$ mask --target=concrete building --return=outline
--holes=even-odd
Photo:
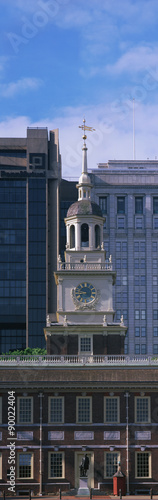
[[[44,346],[43,328],[46,322],[46,315],[56,310],[56,290],[51,277],[55,269],[57,257],[59,253],[59,188],[61,172],[61,160],[59,151],[58,130],[51,131],[48,139],[48,129],[32,128],[27,128],[27,138],[0,138],[0,352],[7,352],[11,349],[30,347]]]
[[[114,298],[114,306],[117,320],[123,315],[125,323],[128,327],[128,335],[126,339],[126,353],[133,354],[158,354],[158,348],[158,161],[110,161],[106,164],[99,164],[97,169],[90,175],[93,185],[93,196],[95,201],[99,203],[105,218],[104,227],[104,245],[108,255],[112,254],[113,261],[117,276]]]

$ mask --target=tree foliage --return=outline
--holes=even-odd
[[[47,353],[46,349],[44,348],[29,348],[29,347],[22,350],[17,350],[19,349],[12,351],[10,349],[9,353],[4,353],[7,355],[12,355],[16,356],[25,355],[46,355]]]

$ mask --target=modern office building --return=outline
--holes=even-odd
[[[59,214],[58,210],[61,167],[57,130],[51,131],[48,139],[48,129],[32,128],[27,128],[27,138],[0,138],[0,145],[0,352],[7,352],[11,349],[30,347],[45,347],[43,332],[47,314],[56,310],[56,290],[51,278],[56,265],[56,261],[59,250]]]
[[[114,306],[117,320],[123,315],[125,323],[128,327],[128,335],[126,339],[126,353],[133,354],[158,354],[158,161],[110,161],[106,164],[99,164],[97,169],[90,175],[93,185],[93,199],[98,202],[105,218],[104,227],[104,245],[108,257],[111,253],[117,275],[116,286],[114,296]]]

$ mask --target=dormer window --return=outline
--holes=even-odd
[[[88,247],[89,245],[89,228],[88,224],[85,223],[81,225],[81,247]]]

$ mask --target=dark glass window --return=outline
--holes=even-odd
[[[125,214],[125,197],[117,197],[117,213],[120,214]]]
[[[106,196],[104,197],[99,197],[99,205],[101,209],[103,214],[107,214],[107,198]]]
[[[143,197],[135,197],[135,214],[143,214]]]
[[[158,197],[154,197],[153,200],[153,214],[158,214]]]

